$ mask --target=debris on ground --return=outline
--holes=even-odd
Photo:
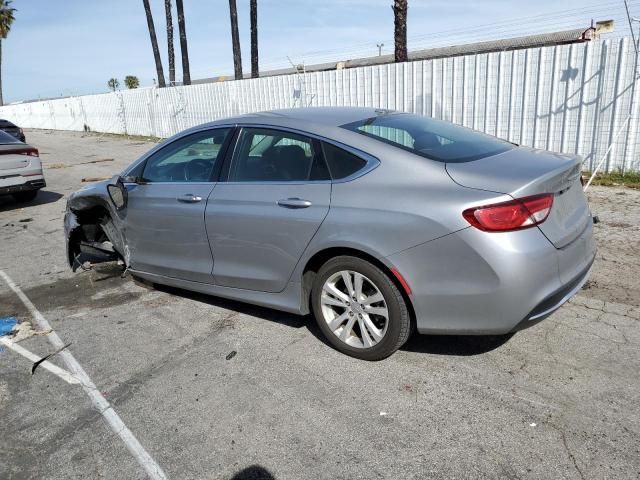
[[[233,358],[237,353],[234,349],[233,351],[232,351],[226,356],[226,360],[229,360]]]
[[[107,180],[111,178],[112,177],[86,177],[81,179],[81,182],[85,183],[92,182],[97,182]]]
[[[18,322],[16,317],[2,317],[0,320],[0,336],[8,335],[14,328]]]
[[[41,358],[41,359],[32,364],[31,373],[33,375],[40,364],[44,362],[53,356],[59,353],[70,346],[71,344],[72,343],[68,343],[54,352]]]
[[[22,223],[32,222],[33,220],[33,218],[23,218],[25,219],[20,219],[19,222]]]
[[[16,343],[36,335],[47,335],[51,333],[51,329],[45,330],[34,330],[31,323],[26,321],[17,325],[10,334],[12,338],[12,341]]]

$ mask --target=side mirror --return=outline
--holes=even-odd
[[[110,198],[117,210],[121,210],[126,207],[128,198],[128,193],[126,188],[123,183],[121,178],[118,178],[115,184],[111,184],[107,185],[107,190]]]

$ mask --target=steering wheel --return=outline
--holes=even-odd
[[[211,170],[212,165],[211,161],[203,159],[195,159],[186,163],[184,167],[184,181],[206,181],[210,179],[208,177]]]

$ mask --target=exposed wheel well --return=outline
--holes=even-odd
[[[74,271],[78,268],[85,258],[90,260],[94,263],[113,260],[118,254],[116,250],[102,250],[100,244],[110,240],[105,230],[105,225],[111,221],[111,215],[107,208],[101,205],[97,205],[84,210],[77,210],[73,212],[75,216],[78,226],[70,232],[68,247],[68,255],[69,263]]]
[[[351,248],[343,247],[333,247],[318,252],[310,258],[304,268],[302,282],[302,305],[306,313],[311,312],[311,292],[315,276],[322,266],[329,260],[338,256],[346,255],[360,258],[374,265],[383,271],[392,281],[401,293],[405,301],[411,317],[412,324],[415,325],[415,314],[411,300],[401,283],[393,273],[389,267],[375,257],[363,251]]]

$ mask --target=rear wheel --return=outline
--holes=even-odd
[[[360,258],[340,255],[324,264],[316,276],[312,291],[312,305],[315,317],[319,327],[332,345],[345,354],[365,360],[381,360],[392,354],[406,342],[411,332],[411,320],[405,301],[400,291],[388,276],[376,266]]]
[[[31,201],[35,199],[38,193],[38,190],[32,190],[30,191],[19,192],[12,194],[12,195],[15,200],[16,201],[21,203],[23,202],[27,202]]]

